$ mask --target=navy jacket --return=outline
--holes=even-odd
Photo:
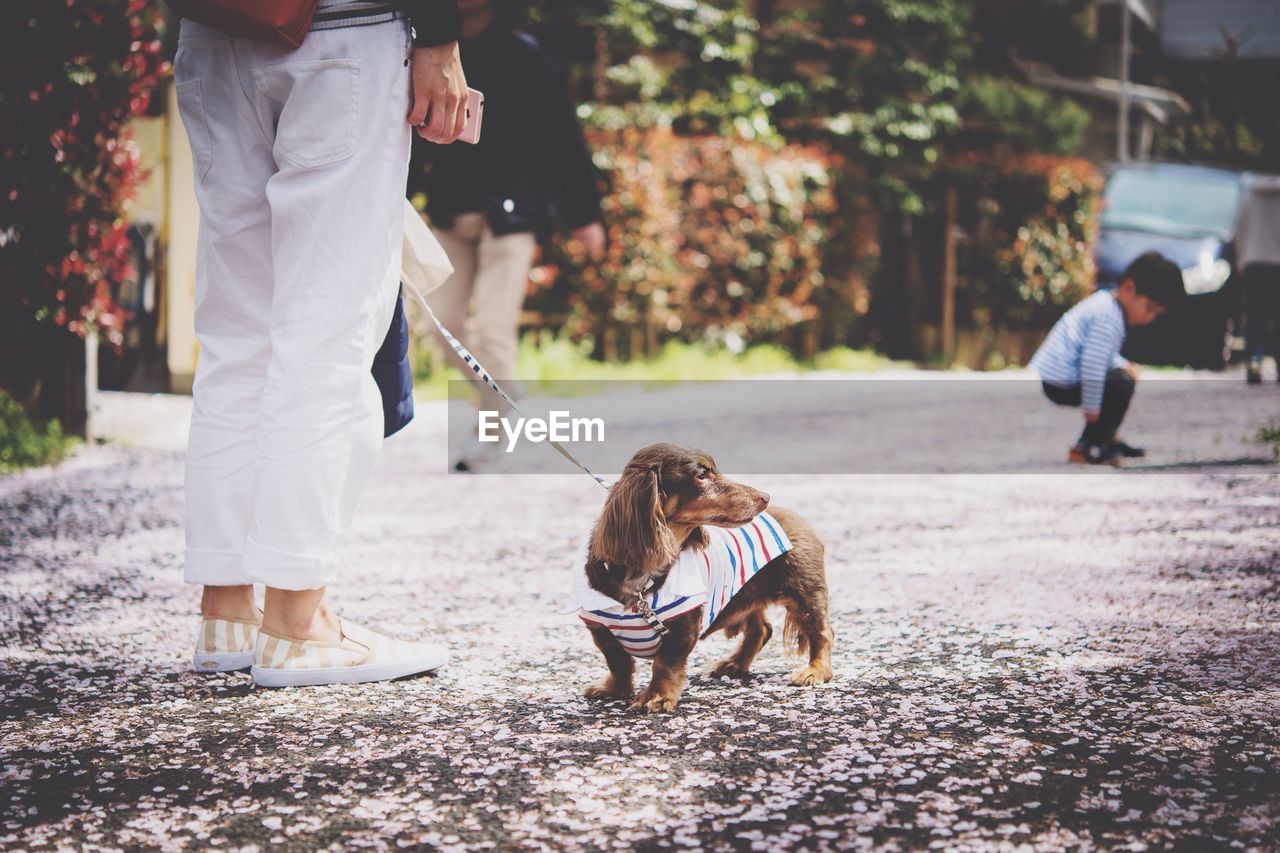
[[[384,341],[374,358],[372,373],[381,393],[384,415],[384,437],[390,436],[408,424],[414,417],[412,374],[408,356],[409,330],[402,292],[398,296],[392,321]]]
[[[414,136],[408,186],[409,193],[426,192],[428,216],[434,226],[450,228],[459,213],[482,212],[495,235],[532,231],[545,238],[557,222],[571,229],[601,220],[599,177],[582,133],[564,75],[532,36],[493,25],[476,37],[460,41],[460,53],[468,84],[485,94],[485,112],[480,143],[440,145]]]

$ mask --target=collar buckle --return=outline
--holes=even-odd
[[[665,638],[670,634],[670,630],[658,617],[645,597],[655,586],[654,578],[650,577],[647,584],[637,597],[634,607],[660,638]]]

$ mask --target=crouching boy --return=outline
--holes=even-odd
[[[1180,268],[1161,255],[1151,251],[1130,263],[1115,290],[1100,290],[1071,308],[1055,325],[1029,364],[1042,380],[1045,395],[1056,404],[1082,408],[1085,424],[1082,434],[1067,456],[1070,462],[1094,464],[1118,464],[1121,457],[1141,457],[1145,452],[1118,439],[1116,433],[1128,410],[1139,369],[1119,354],[1129,327],[1147,325],[1186,296]]]

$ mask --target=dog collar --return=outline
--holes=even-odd
[[[670,630],[658,617],[646,597],[651,593],[657,582],[650,576],[648,582],[635,598],[631,605],[631,609],[639,614],[654,631],[661,640],[670,634]],[[611,571],[612,567],[607,561],[603,561],[607,571]]]
[[[657,616],[646,597],[655,586],[655,580],[651,577],[646,586],[641,592],[633,606],[661,639],[669,635],[670,630]]]

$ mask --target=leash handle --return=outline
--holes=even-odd
[[[440,321],[422,294],[412,282],[406,280],[402,283],[407,284],[436,327],[454,350],[482,381],[499,396],[513,410],[518,414],[523,414],[516,403],[498,384],[489,374],[480,363],[450,331]],[[609,486],[571,453],[559,442],[553,439],[548,439],[549,443],[564,457],[594,480],[608,492]]]

